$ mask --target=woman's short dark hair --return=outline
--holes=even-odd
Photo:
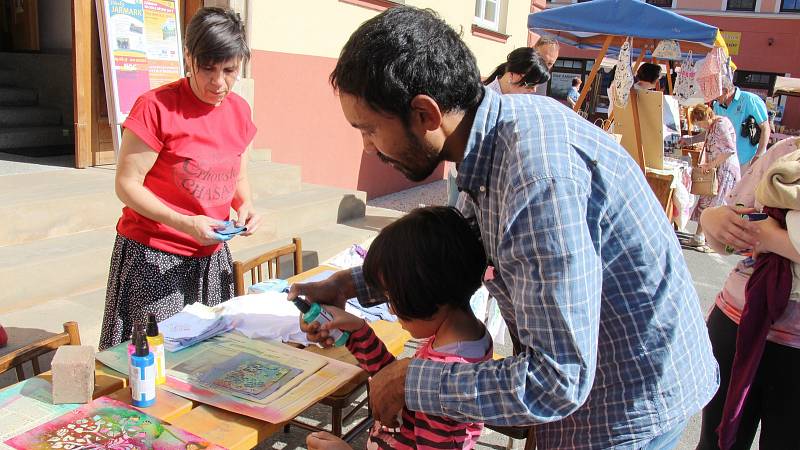
[[[546,83],[550,78],[550,73],[545,62],[534,48],[526,47],[521,47],[514,50],[508,54],[506,62],[501,64],[484,80],[484,84],[489,84],[497,78],[501,77],[507,72],[515,73],[523,76],[517,84],[522,85],[536,85]]]
[[[363,23],[351,36],[343,48],[337,63],[329,79],[334,89],[364,99],[373,110],[393,114],[406,123],[411,112],[410,101],[417,95],[427,95],[433,98],[444,113],[452,111],[466,111],[479,103],[482,96],[479,71],[474,56],[455,31],[432,11],[403,6],[391,8]]]
[[[189,55],[197,65],[213,65],[236,58],[250,59],[250,50],[247,44],[244,25],[238,13],[231,10],[217,7],[203,7],[192,18],[186,29],[185,47]]]
[[[643,63],[639,68],[636,75],[639,80],[651,83],[658,81],[661,75],[661,69],[660,65],[655,64],[651,63]]]
[[[426,319],[432,317],[443,304],[466,310],[472,295],[481,285],[487,262],[486,255],[477,230],[454,208],[438,206],[416,209],[384,228],[371,244],[363,266],[364,279],[371,287],[387,294],[389,302],[397,316],[404,319]]]

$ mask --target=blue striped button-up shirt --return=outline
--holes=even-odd
[[[487,254],[494,266],[495,278],[486,285],[496,299],[512,334],[517,337],[524,351],[519,356],[477,364],[461,364],[414,360],[407,371],[405,398],[408,409],[470,422],[504,425],[536,425],[538,448],[639,448],[655,436],[671,430],[701,409],[718,389],[718,373],[695,289],[672,228],[637,164],[606,133],[548,97],[525,95],[502,96],[488,90],[477,111],[457,181],[462,192],[459,204],[465,214],[476,217]],[[362,300],[368,297],[360,271],[353,271]]]

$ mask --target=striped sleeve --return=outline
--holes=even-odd
[[[357,360],[361,368],[372,375],[387,365],[393,362],[395,358],[388,350],[384,344],[377,336],[369,325],[365,324],[362,328],[352,333],[346,345],[348,349]]]

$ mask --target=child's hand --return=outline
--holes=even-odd
[[[329,323],[323,324],[320,328],[323,330],[337,329],[350,332],[356,331],[362,328],[366,322],[362,319],[354,315],[347,312],[343,309],[329,305],[325,305],[324,307],[333,317],[333,321]]]
[[[352,448],[343,440],[328,432],[315,432],[308,435],[306,440],[307,446],[309,450],[351,450]]]

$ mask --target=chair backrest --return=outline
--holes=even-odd
[[[274,249],[257,256],[244,261],[234,261],[235,295],[244,295],[246,291],[245,275],[249,272],[250,276],[250,285],[263,281],[265,272],[262,267],[266,265],[268,278],[281,278],[280,257],[286,255],[293,255],[294,261],[294,275],[300,274],[303,270],[302,252],[301,239],[296,237],[292,239],[292,243],[282,247]]]
[[[77,322],[67,322],[63,324],[64,332],[44,339],[13,351],[3,356],[0,356],[0,374],[14,368],[16,371],[18,381],[23,381],[26,377],[23,368],[24,363],[30,361],[33,368],[33,376],[40,375],[41,370],[38,358],[43,355],[54,350],[63,345],[81,345],[79,329]]]
[[[672,186],[674,179],[674,175],[670,175],[647,172],[646,177],[648,183],[651,188],[670,219],[671,219],[672,199]]]

